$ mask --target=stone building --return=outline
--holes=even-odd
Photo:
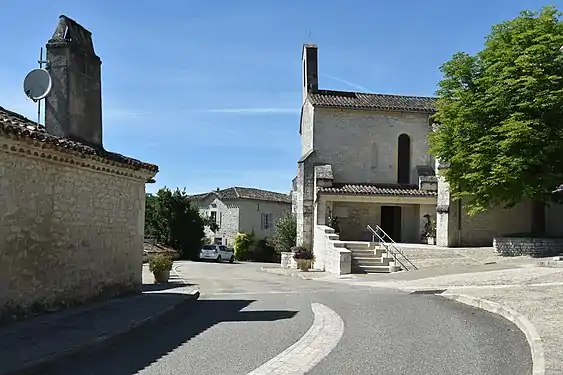
[[[436,161],[430,153],[427,141],[428,135],[433,129],[432,116],[435,111],[435,98],[327,90],[319,89],[318,74],[318,49],[316,45],[304,45],[302,54],[303,76],[302,84],[303,98],[299,131],[301,136],[301,157],[298,162],[298,172],[292,187],[293,209],[297,217],[298,243],[311,248],[316,241],[316,229],[322,229],[319,233],[331,234],[329,219],[336,217],[339,229],[339,241],[370,241],[373,235],[366,226],[379,226],[397,243],[420,243],[426,214],[436,221],[437,244],[441,246],[491,246],[494,238],[512,233],[530,232],[530,202],[522,203],[510,209],[495,208],[473,217],[469,216],[461,201],[452,201],[448,184],[437,172],[446,166]],[[555,204],[547,209],[546,220],[548,235],[561,235],[562,206]]]
[[[48,69],[53,80],[53,88],[46,100],[45,127],[0,106],[0,297],[1,315],[27,312],[85,301],[93,298],[140,290],[141,282],[145,200],[145,183],[150,182],[159,170],[157,166],[104,150],[102,142],[101,60],[94,52],[91,33],[69,18],[62,16],[55,32],[47,44]]]
[[[198,206],[201,214],[214,220],[218,227],[217,231],[211,231],[209,227],[205,227],[205,235],[211,242],[233,247],[235,235],[239,232],[254,233],[257,239],[262,239],[274,235],[275,223],[282,215],[291,212],[291,195],[253,188],[237,187],[224,188],[206,193],[194,195],[190,197]]]
[[[318,89],[318,48],[314,45],[305,45],[303,49],[303,102],[300,125],[301,145],[301,158],[298,162],[298,175],[294,183],[294,196],[298,230],[298,242],[311,247],[315,224],[326,224],[329,217],[337,217],[341,240],[370,240],[371,234],[365,227],[379,225],[398,242],[419,242],[425,214],[435,215],[437,195],[436,179],[434,175],[434,160],[429,154],[426,138],[434,109],[434,98],[346,92]]]

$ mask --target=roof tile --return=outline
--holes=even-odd
[[[19,114],[0,107],[0,136],[14,135],[21,139],[31,142],[41,142],[46,144],[50,144],[59,151],[64,152],[78,152],[84,155],[96,156],[105,159],[129,166],[130,168],[147,170],[153,172],[158,172],[158,166],[140,161],[136,159],[127,157],[120,154],[94,148],[78,142],[63,138],[57,137],[48,133],[45,127]]]
[[[309,93],[308,97],[313,106],[326,107],[360,109],[395,110],[414,112],[435,113],[435,108],[436,98],[432,97],[409,96],[385,94],[365,93],[351,92],[328,90],[319,90],[315,93]]]
[[[290,195],[281,193],[253,188],[237,187],[231,187],[225,189],[212,191],[207,193],[192,195],[189,198],[196,200],[201,200],[213,194],[222,200],[234,200],[239,199],[268,201],[284,203],[291,203],[292,201]]]
[[[397,196],[420,197],[432,197],[437,196],[437,192],[434,191],[420,190],[417,185],[376,184],[336,184],[331,187],[322,187],[318,188],[318,191],[325,194],[342,195],[360,195],[369,196],[373,195],[380,196]]]

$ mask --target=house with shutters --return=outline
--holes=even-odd
[[[254,233],[257,239],[263,239],[274,235],[275,223],[282,215],[291,212],[291,199],[290,195],[261,189],[240,187],[230,187],[190,196],[191,200],[196,204],[201,214],[205,217],[211,218],[216,224],[216,228],[205,227],[205,235],[211,242],[231,247],[234,245],[234,238],[238,232]]]

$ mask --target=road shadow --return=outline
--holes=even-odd
[[[254,311],[240,311],[256,300],[209,300],[205,299],[186,304],[163,317],[139,328],[130,333],[112,341],[111,344],[101,345],[97,348],[62,360],[47,367],[41,374],[46,375],[72,374],[81,375],[93,374],[116,375],[131,375],[135,374],[211,327],[222,322],[261,321],[274,321],[286,319],[290,319],[296,315],[298,311],[282,310]],[[185,374],[196,374],[198,369],[186,369]],[[152,297],[159,294],[153,292]],[[170,295],[175,293],[165,293]]]
[[[141,290],[144,292],[151,292],[167,290],[184,287],[193,286],[197,285],[198,284],[184,283],[180,281],[169,281],[168,283],[160,284],[151,284],[149,283],[143,284]]]

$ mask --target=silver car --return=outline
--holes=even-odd
[[[234,250],[230,249],[223,245],[204,245],[200,251],[199,256],[199,260],[213,260],[217,262],[226,261],[233,263],[235,259],[234,256]]]

